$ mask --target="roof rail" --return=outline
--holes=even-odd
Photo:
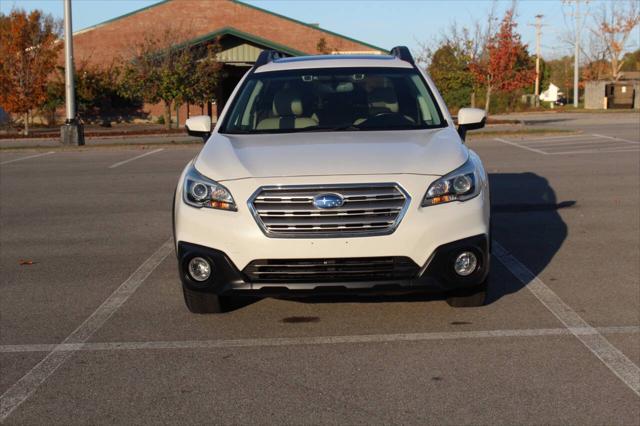
[[[415,66],[415,62],[413,57],[409,49],[405,46],[397,46],[393,48],[392,48],[390,52],[391,55],[396,57],[399,59],[407,62],[414,66]]]
[[[274,50],[263,50],[259,55],[254,65],[254,69],[255,68],[262,66],[276,59],[282,58],[286,57],[282,53]]]

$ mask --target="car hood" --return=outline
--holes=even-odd
[[[431,130],[316,132],[244,135],[215,134],[205,145],[195,162],[196,169],[205,176],[218,181],[252,178],[302,176],[406,174],[443,175],[462,165],[468,157],[468,151],[459,141],[457,133],[451,127]]]

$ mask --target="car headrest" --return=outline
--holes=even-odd
[[[369,103],[372,108],[381,109],[385,109],[391,112],[398,112],[399,108],[398,101],[395,90],[392,88],[376,88],[369,96]]]
[[[274,96],[273,107],[273,113],[277,116],[301,116],[303,113],[303,107],[301,97],[295,92],[291,90],[286,90],[279,92]]]

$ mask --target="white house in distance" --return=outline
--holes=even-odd
[[[559,87],[558,87],[552,83],[551,82],[548,88],[548,89],[544,91],[539,95],[539,99],[544,102],[550,102],[554,103],[554,102],[558,101],[559,95]]]

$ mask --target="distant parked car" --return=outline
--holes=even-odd
[[[490,225],[489,180],[478,155],[463,144],[466,132],[485,126],[485,111],[466,107],[459,111],[457,129],[433,82],[415,63],[407,47],[397,47],[389,55],[339,55],[281,58],[274,52],[262,52],[254,67],[243,77],[213,130],[209,116],[192,117],[185,123],[190,134],[208,138],[203,150],[183,170],[174,198],[174,229],[179,269],[186,305],[194,313],[222,312],[231,298],[240,294],[256,296],[335,293],[435,291],[448,294],[451,306],[478,306],[484,304],[490,264]]]
[[[558,97],[556,101],[555,102],[554,101],[555,105],[562,106],[566,105],[568,102],[566,97],[563,92],[558,92]]]

